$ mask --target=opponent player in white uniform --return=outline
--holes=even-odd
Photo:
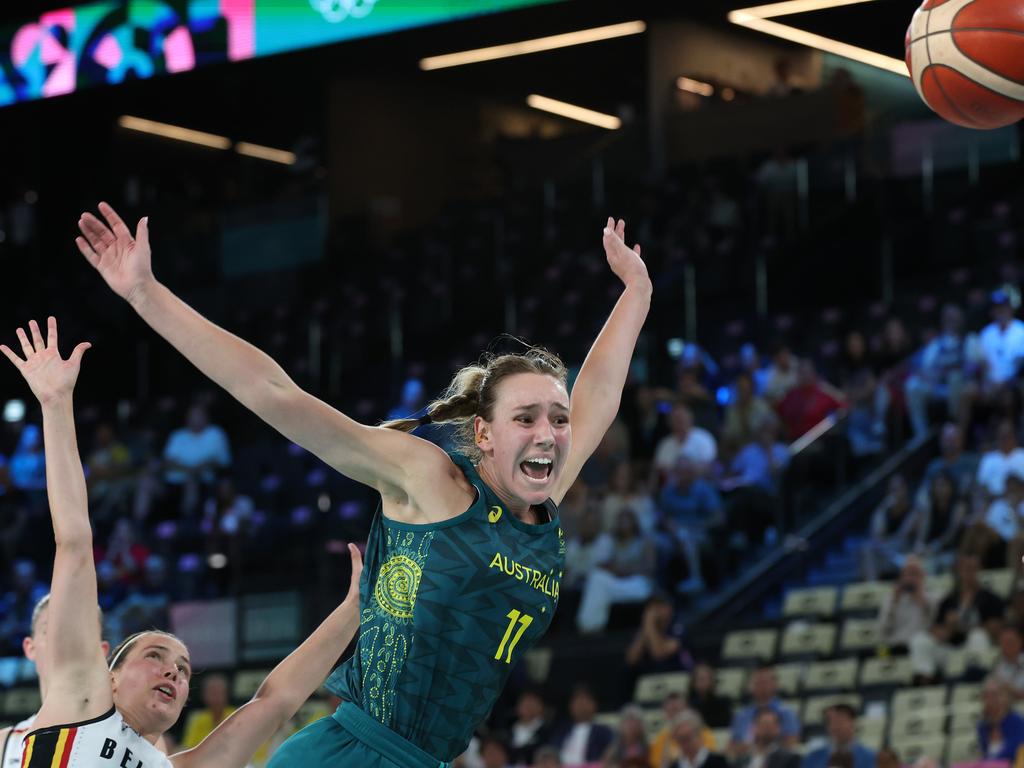
[[[36,322],[30,322],[31,339],[20,327],[17,332],[24,359],[2,344],[0,350],[19,370],[42,406],[48,496],[56,546],[46,640],[42,653],[46,676],[45,697],[31,732],[25,736],[21,768],[243,768],[267,736],[277,730],[319,686],[354,635],[359,623],[358,582],[362,564],[358,550],[350,544],[354,572],[346,599],[307,640],[269,674],[251,701],[236,711],[195,748],[168,758],[153,745],[178,719],[188,695],[191,671],[187,648],[173,635],[155,631],[130,636],[114,651],[109,666],[100,648],[96,578],[85,482],[75,434],[72,395],[87,344],[79,344],[65,361],[58,354],[56,321],[51,316],[45,343]]]

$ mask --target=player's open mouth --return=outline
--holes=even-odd
[[[154,688],[154,690],[158,692],[160,699],[166,702],[173,702],[176,698],[176,691],[170,686],[162,685]]]
[[[536,483],[542,483],[546,482],[553,468],[553,460],[548,457],[534,457],[521,462],[520,468],[530,481]]]

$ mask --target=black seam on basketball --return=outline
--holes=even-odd
[[[922,35],[916,38],[910,39],[910,45],[931,36],[948,33],[971,32],[991,32],[1011,34],[1024,35],[1024,30],[1017,30],[996,28],[980,27],[967,27],[963,28],[953,28],[931,31],[927,31]]]
[[[945,90],[939,77],[935,76],[934,79],[936,85],[946,102],[964,121],[970,123],[971,127],[982,128],[986,128],[980,122],[963,112],[953,99],[951,99]],[[961,74],[951,67],[941,64],[930,64],[928,68],[922,72],[922,88],[923,86],[923,81],[928,69],[933,67],[938,68],[944,68],[956,73]],[[975,83],[972,79],[970,82]]]
[[[972,62],[986,71],[1000,78],[1016,84],[1024,86],[1024,80],[1019,80],[1015,78],[1009,77],[1005,74],[991,69],[982,62],[977,60],[961,48],[957,43],[955,33],[970,31],[987,31],[1004,32],[1024,36],[1024,31],[982,29],[965,29],[947,30],[927,33],[923,36],[917,39],[917,42],[924,39],[927,47],[927,39],[935,35],[942,34],[950,34],[952,43],[956,50]],[[1009,97],[1004,94],[998,94],[1006,98],[1014,98]],[[932,64],[929,50],[929,64]],[[916,41],[911,41],[912,46]],[[1017,99],[1013,100],[1022,101]]]

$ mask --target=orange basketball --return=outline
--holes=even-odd
[[[1005,126],[1024,118],[1024,0],[925,0],[913,17],[906,36],[906,62],[916,89],[928,106],[948,121],[970,128],[989,129]]]

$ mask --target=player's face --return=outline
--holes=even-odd
[[[128,717],[130,722],[144,733],[162,732],[172,727],[179,717],[188,697],[191,668],[187,650],[183,644],[173,638],[156,633],[140,636],[127,652],[129,656],[112,674],[112,681],[115,707]]]
[[[565,386],[551,375],[524,373],[508,377],[500,382],[492,421],[477,420],[477,441],[488,467],[488,473],[498,487],[499,494],[529,505],[540,504],[548,499],[559,477],[570,447],[569,400]]]

